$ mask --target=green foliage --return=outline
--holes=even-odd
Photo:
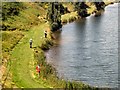
[[[38,3],[39,6],[45,8],[43,9],[48,9],[48,6],[49,2],[35,2]]]
[[[43,83],[43,79],[41,80],[39,79],[35,68],[36,68],[36,64],[39,64],[35,61],[37,61],[34,57],[34,49],[37,50],[34,48],[42,44],[43,38],[40,38],[43,36],[44,32],[44,27],[48,27],[48,25],[46,24],[42,24],[40,25],[34,26],[28,31],[23,33],[25,34],[25,35],[12,51],[10,54],[11,66],[12,80],[15,84],[16,85],[18,86],[16,87],[22,88],[20,87],[25,88],[46,88],[50,87],[49,85],[45,85],[45,83]],[[39,54],[40,52],[41,56],[39,60],[42,60],[43,61],[45,57],[44,54],[44,53],[40,48]],[[33,48],[30,48],[29,45],[29,39],[32,38],[33,40]],[[21,32],[23,32],[22,30]]]
[[[19,2],[2,2],[2,20],[6,20],[7,18],[11,16],[18,15],[20,11],[21,9],[22,11],[23,5],[23,4]]]
[[[105,6],[105,3],[101,0],[101,2],[94,2],[95,5],[97,10],[100,11],[100,10],[104,10]]]
[[[53,3],[49,3],[49,6],[47,14],[47,18],[50,23],[51,29],[51,31],[55,31],[60,28],[62,27],[61,20],[61,15],[65,14],[65,13],[69,12],[68,9],[63,6],[62,3],[54,2],[55,3],[51,2]],[[57,23],[57,24],[56,25],[56,23]]]
[[[28,30],[35,25],[39,24],[40,20],[38,18],[39,15],[42,16],[46,15],[44,8],[48,8],[46,7],[42,8],[42,3],[22,3],[18,2],[19,3],[8,3],[2,4],[5,6],[3,6],[5,11],[3,15],[3,25],[5,28],[5,30],[9,29],[10,30],[16,30],[16,31],[9,31],[11,32],[6,31],[2,32],[2,50],[5,54],[5,52],[9,53],[9,51],[13,50],[10,55],[11,69],[13,82],[19,87],[32,88],[47,88],[51,86],[53,87],[51,88],[64,88],[70,90],[74,89],[78,89],[83,90],[83,89],[87,90],[91,90],[94,89],[89,86],[82,83],[74,82],[69,82],[58,78],[55,73],[55,69],[50,65],[46,63],[45,58],[44,51],[42,50],[48,50],[49,48],[53,43],[48,39],[44,39],[40,37],[42,37],[44,33],[43,32],[44,27],[48,27],[46,25],[34,27],[34,28],[30,29],[30,31],[26,32],[25,32],[25,36],[21,41],[21,39],[24,35],[21,31],[17,31],[19,30]],[[55,10],[51,11],[50,14],[50,20],[52,20],[54,21],[52,23],[54,27],[58,28],[61,22],[61,13],[62,15],[63,11],[58,9],[63,6],[59,5],[55,5]],[[41,71],[40,76],[43,76],[38,79],[35,73],[35,68],[37,64],[40,64],[41,66]],[[32,38],[33,38],[33,49],[29,48],[29,39]],[[53,18],[53,14],[57,17],[58,18]],[[53,6],[51,6],[51,8],[53,9]],[[70,21],[71,21],[74,19],[72,18]],[[44,3],[46,6],[47,4],[46,2],[46,4]],[[17,9],[13,9],[15,8],[19,8]],[[53,23],[54,22],[55,22],[54,25]],[[57,23],[56,26],[55,23],[56,23]],[[17,46],[16,47],[16,48],[13,47]],[[10,12],[10,16],[9,14]]]
[[[53,72],[53,69],[50,65],[45,62],[45,57],[44,53],[41,49],[40,47],[36,47],[34,50],[34,57],[36,61],[37,59],[37,65],[40,65],[41,69],[41,75],[43,78],[47,78],[49,75],[50,74],[54,73]]]
[[[55,23],[51,23],[51,31],[55,31],[59,29],[59,27],[60,27],[58,23],[54,22]]]
[[[39,47],[36,47],[34,50],[34,57],[36,61],[37,59],[37,64],[40,64],[38,65],[42,64],[43,66],[45,58],[44,53]]]
[[[87,6],[85,2],[75,2],[74,4],[75,8],[74,6],[75,10],[76,12],[77,10],[78,15],[82,17],[86,17],[90,15],[90,14],[87,13],[87,8],[89,8],[89,6]]]
[[[40,47],[42,50],[47,50],[51,47],[50,46],[54,45],[53,44],[52,40],[48,39],[45,38],[42,43]]]
[[[8,52],[12,50],[22,37],[24,36],[23,33],[16,31],[12,32],[2,32],[2,51],[4,56],[4,52]]]
[[[3,18],[2,26],[2,30],[6,31],[7,30],[11,31],[16,30],[21,30],[28,31],[32,26],[33,25],[37,25],[42,22],[46,22],[44,21],[46,20],[40,19],[37,17],[40,16],[44,18],[46,14],[45,11],[45,9],[41,7],[40,7],[38,3],[34,3],[22,2],[4,2],[2,8],[3,6],[3,10],[2,14]],[[16,11],[17,13],[17,14],[15,13]],[[12,9],[13,11],[10,10]]]
[[[86,85],[80,82],[66,81],[65,81],[61,79],[57,78],[55,71],[55,70],[51,65],[47,64],[46,60],[45,62],[45,57],[44,53],[41,49],[40,47],[36,47],[34,50],[34,57],[36,61],[37,59],[37,64],[35,65],[40,65],[41,70],[40,75],[40,77],[46,80],[45,84],[46,83],[50,85],[54,88],[64,88],[66,90],[84,90],[82,89],[88,90],[92,90],[95,88],[88,86],[90,85]]]

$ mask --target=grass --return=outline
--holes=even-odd
[[[72,88],[76,87],[81,88],[85,88],[89,89],[90,87],[81,83],[75,83],[67,82],[56,77],[56,75],[53,68],[50,65],[46,63],[44,53],[40,46],[42,46],[43,42],[45,42],[45,41],[44,37],[43,39],[44,34],[43,32],[45,28],[43,27],[48,27],[48,25],[46,24],[45,24],[38,26],[34,26],[30,31],[26,32],[25,36],[20,40],[19,44],[16,45],[16,46],[11,53],[11,56],[9,64],[11,65],[12,79],[13,77],[11,84],[13,85],[7,87],[14,87],[15,85],[20,88]],[[40,65],[41,63],[41,70],[40,79],[37,75],[36,70],[35,68],[38,63],[38,61]],[[33,38],[33,49],[29,48],[29,39],[32,38]],[[46,41],[46,42],[50,43],[47,40]],[[74,86],[77,85],[79,86]]]
[[[2,44],[2,55],[0,57],[1,59],[0,64],[5,67],[7,67],[4,70],[4,74],[1,81],[0,82],[1,82],[6,85],[5,86],[10,88],[13,83],[13,86],[15,86],[11,79],[12,77],[11,73],[8,71],[10,71],[11,63],[10,61],[11,53],[12,50],[16,52],[17,52],[16,49],[15,50],[16,45],[18,45],[22,43],[20,40],[22,39],[25,34],[25,38],[24,36],[25,39],[27,33],[29,33],[30,37],[33,38],[35,37],[32,37],[33,33],[32,31],[30,35],[30,32],[28,32],[32,27],[41,23],[45,21],[44,20],[40,20],[38,17],[38,15],[41,15],[41,18],[42,16],[43,18],[46,13],[45,9],[37,5],[39,4],[35,3],[31,3],[25,2],[21,4],[26,7],[25,8],[21,10],[19,14],[17,16],[13,16],[6,18],[8,19],[2,22],[6,27],[7,25],[7,29],[4,31],[0,32],[0,39],[2,36],[2,40],[0,40]],[[36,40],[33,41],[39,44],[41,43]],[[39,34],[42,35],[44,34],[40,32]],[[30,42],[28,41],[30,40],[26,41],[26,43]],[[17,53],[15,53],[19,56],[21,56]],[[15,58],[19,60],[18,57],[16,56],[17,58]],[[17,50],[20,52],[20,51],[18,48]],[[15,30],[12,29],[15,28]],[[15,63],[14,63],[14,64],[18,65]],[[21,52],[22,54],[22,49]],[[34,29],[36,29],[35,27]],[[39,38],[38,40],[38,41],[39,41]]]
[[[32,29],[25,33],[25,35],[19,42],[15,47],[10,54],[11,56],[9,63],[8,63],[11,69],[10,70],[12,78],[12,81],[8,80],[9,82],[10,83],[6,82],[5,86],[10,88],[11,87],[15,88],[16,86],[20,88],[54,88],[85,88],[89,90],[91,88],[87,85],[85,85],[81,83],[71,82],[67,82],[56,77],[56,75],[53,70],[54,70],[50,65],[46,63],[44,53],[41,47],[43,43],[44,42],[49,43],[44,37],[43,39],[44,34],[43,32],[48,26],[47,24],[43,24],[39,26],[34,26]],[[40,78],[38,78],[35,67],[38,63],[38,61],[41,61],[39,62],[42,66],[41,67],[41,71]],[[32,38],[33,40],[33,49],[29,48],[29,39]],[[39,54],[36,56],[34,55]]]
[[[39,27],[40,26],[32,28],[33,29],[29,31],[31,32],[28,32],[25,36],[14,49],[11,54],[12,69],[11,70],[13,79],[13,83],[14,81],[18,87],[33,88],[42,88],[46,87],[46,88],[50,86],[46,85],[48,86],[45,85],[44,87],[44,84],[40,84],[35,80],[33,79],[32,72],[30,71],[35,70],[34,64],[33,66],[32,64],[34,61],[34,50],[30,48],[29,47],[29,39],[32,38],[33,38],[33,47],[35,47],[39,45],[37,44],[41,44],[42,40],[42,39],[39,38],[43,37],[43,32],[44,28],[43,26],[45,25],[42,25]],[[41,81],[40,83],[42,83]]]
[[[25,35],[21,32],[19,31],[3,31],[1,32],[2,38],[2,57],[7,60],[9,59],[9,52],[14,48],[17,43],[18,45],[19,40]]]
[[[38,18],[38,15],[42,16],[40,17],[45,17],[46,13],[46,10],[38,5],[37,3],[31,3],[26,2],[22,3],[23,5],[24,7],[25,5],[25,9],[22,9],[19,13],[18,15],[9,17],[8,16],[7,20],[3,21],[3,23],[7,28],[7,30],[11,30],[15,28],[15,29],[20,30],[24,30],[22,31],[29,30],[33,25],[37,25],[41,23],[41,22],[45,22],[45,20],[42,20]]]
[[[0,31],[0,66],[2,63],[2,33]]]
[[[70,12],[72,13],[68,13],[64,15],[62,15],[61,19],[63,24],[64,23],[65,23],[73,21],[77,19],[78,19],[78,15],[77,12]]]
[[[71,4],[73,3],[69,3],[65,2],[63,4],[64,7],[67,7],[70,12],[73,12],[74,10],[74,5]]]
[[[55,69],[50,66],[50,65],[46,63],[45,58],[44,52],[43,50],[49,49],[50,45],[52,45],[51,41],[49,39],[45,39],[44,36],[44,30],[48,29],[49,25],[44,23],[42,25],[43,20],[41,20],[37,17],[38,13],[41,17],[45,17],[44,15],[46,14],[44,9],[39,7],[38,6],[36,3],[25,3],[23,4],[27,6],[25,10],[21,11],[19,15],[11,18],[7,18],[9,19],[3,23],[9,26],[18,28],[15,30],[17,31],[6,31],[2,32],[3,39],[2,44],[3,42],[3,52],[5,57],[9,57],[10,55],[10,59],[7,65],[8,65],[7,70],[9,74],[7,80],[6,84],[5,82],[5,87],[14,88],[17,86],[17,87],[22,88],[63,88],[68,89],[79,88],[82,90],[83,88],[87,90],[93,89],[90,87],[80,82],[69,82],[59,79],[56,75],[54,71]],[[62,18],[63,23],[65,21],[69,22],[74,20],[74,19],[78,17],[77,13],[76,12],[72,12],[71,13],[63,15]],[[40,77],[39,79],[36,72],[36,68],[35,70],[37,64],[41,64],[41,72]],[[33,40],[33,48],[29,48],[29,39],[32,38]],[[68,4],[68,5],[71,11],[74,9],[72,8],[70,8],[71,4]],[[67,4],[65,4],[66,5],[67,7]],[[10,73],[9,71],[10,69]],[[12,76],[12,80],[11,78]]]
[[[35,65],[40,64],[41,68],[40,79],[38,79],[44,81],[44,84],[45,82],[47,86],[47,84],[51,86],[51,88],[58,88],[71,89],[72,90],[73,88],[76,89],[74,88],[83,89],[89,90],[92,89],[96,89],[92,87],[91,87],[80,82],[75,82],[71,81],[73,82],[66,81],[62,79],[59,79],[56,75],[55,70],[51,65],[47,64],[45,60],[44,53],[41,49],[41,48],[39,47],[35,48],[34,58],[36,59],[36,63],[38,63]],[[34,76],[35,76],[35,72],[33,71],[34,72]],[[49,45],[48,43],[47,45]]]
[[[3,31],[2,34],[3,55],[4,57],[2,58],[9,60],[9,62],[7,62],[7,69],[5,75],[9,77],[5,78],[7,77],[4,77],[4,81],[6,78],[5,87],[17,87],[15,86],[22,88],[63,88],[70,88],[70,86],[74,86],[73,83],[69,84],[69,83],[63,80],[61,80],[57,78],[53,68],[48,64],[46,62],[44,53],[42,49],[49,49],[50,45],[52,44],[50,40],[44,38],[44,30],[48,29],[48,24],[39,24],[44,21],[40,21],[37,16],[38,14],[43,17],[46,13],[44,12],[43,8],[38,7],[37,4],[33,3],[25,3],[23,4],[27,6],[25,10],[21,11],[19,15],[12,17],[7,19],[9,20],[2,22],[6,25],[10,26],[10,28],[12,28],[16,27],[16,30],[14,31]],[[35,68],[38,63],[38,61],[40,61],[39,63],[42,64],[41,78],[38,78]],[[77,16],[76,12],[72,12],[69,14],[64,15],[63,19],[69,19],[69,17],[72,18]],[[29,39],[32,38],[33,40],[33,49],[29,48]],[[82,83],[78,84],[82,86],[79,87],[85,87],[84,84],[80,84]],[[39,11],[39,10],[41,10],[40,14]],[[8,58],[10,55],[10,59]],[[38,53],[35,52],[37,51]]]

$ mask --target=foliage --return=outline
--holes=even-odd
[[[55,31],[60,28],[62,27],[61,20],[61,15],[65,14],[65,13],[69,12],[67,8],[63,8],[65,7],[60,3],[56,2],[51,2],[53,3],[49,3],[48,11],[47,14],[47,18],[50,23],[51,29],[51,31]]]
[[[48,6],[49,2],[35,2],[38,3],[39,6],[45,8],[43,9],[48,9]]]
[[[75,90],[73,89],[78,90],[80,89],[81,90],[83,89],[88,90],[97,90],[95,88],[91,87],[88,85],[86,85],[80,82],[66,81],[65,81],[61,79],[57,78],[55,71],[55,70],[51,65],[47,64],[46,60],[45,62],[45,57],[44,53],[41,49],[40,47],[36,47],[34,50],[34,57],[36,61],[37,59],[37,64],[35,65],[40,65],[41,72],[40,73],[40,77],[44,79],[45,80],[47,81],[45,83],[52,86],[54,88],[62,88],[66,90]]]
[[[43,37],[44,33],[44,27],[48,27],[47,26],[46,24],[42,24],[38,26],[33,26],[29,31],[25,32],[25,36],[22,39],[16,46],[12,51],[10,56],[11,64],[12,81],[13,82],[14,82],[16,86],[17,84],[17,87],[22,88],[20,87],[29,88],[46,88],[44,87],[48,88],[49,86],[50,85],[45,85],[42,80],[39,80],[36,73],[36,61],[34,57],[34,51],[35,47],[36,47],[42,44],[43,38],[40,37]],[[32,38],[33,40],[33,48],[29,48],[29,39]],[[41,56],[39,60],[44,60],[45,57],[43,52],[41,51],[39,51],[41,55],[39,56]]]
[[[101,2],[94,2],[95,5],[97,10],[99,11],[100,10],[104,10],[105,6],[105,4],[106,3],[102,2],[103,1],[101,0]]]
[[[63,10],[58,10],[60,9],[59,7],[63,8],[62,7],[61,4],[57,4],[55,5],[51,3],[50,2],[50,7],[48,8],[48,5],[49,3],[43,3],[44,4],[42,7],[42,3],[31,3],[32,2],[26,3],[19,2],[9,3],[5,2],[4,4],[3,2],[3,7],[4,11],[2,15],[3,15],[3,27],[5,27],[4,31],[2,33],[2,50],[5,54],[6,52],[10,54],[10,59],[11,65],[10,63],[12,76],[13,77],[11,83],[15,82],[14,83],[19,87],[26,88],[50,88],[50,86],[51,86],[55,88],[64,88],[70,90],[75,89],[79,89],[84,90],[82,89],[89,90],[93,90],[93,88],[89,86],[82,83],[65,81],[56,77],[56,75],[53,67],[50,65],[46,63],[45,58],[44,51],[42,50],[48,50],[51,45],[53,44],[50,40],[41,38],[44,34],[43,31],[48,25],[46,26],[45,24],[40,26],[35,26],[42,22],[38,18],[38,16],[44,17],[46,15],[46,11],[45,8],[50,9],[48,16],[48,20],[51,22],[52,28],[56,28],[53,31],[60,27],[58,26],[61,25],[61,15],[66,12],[64,11],[67,9]],[[37,64],[41,64],[42,66],[41,76],[44,78],[38,78],[36,74],[33,73],[37,72],[35,70],[35,68]],[[33,38],[33,49],[29,48],[29,39],[32,38]],[[23,31],[17,31],[20,30],[29,30],[23,34]],[[8,29],[10,30],[10,27],[11,29],[16,31],[5,31]],[[83,8],[83,10],[86,10],[85,7],[77,7],[79,8]],[[74,20],[73,19],[73,17],[72,17],[70,21]],[[43,8],[41,8],[45,5],[47,5]],[[8,55],[4,54],[5,57]],[[10,53],[11,49],[13,51]],[[22,36],[23,37],[23,38],[21,41]],[[76,13],[75,15],[72,16],[76,16]],[[25,38],[24,36],[25,33]],[[36,63],[35,61],[36,59]]]
[[[35,60],[38,60],[36,61],[38,66],[39,64],[41,68],[41,77],[43,78],[47,78],[48,75],[49,77],[49,73],[50,75],[53,71],[52,72],[52,67],[48,64],[45,62],[45,57],[44,52],[39,48],[41,47],[36,47],[34,50],[34,56]]]
[[[38,16],[45,17],[46,13],[45,14],[45,9],[41,7],[40,7],[38,3],[34,3],[30,2],[32,3],[24,2],[3,2],[3,10],[2,14],[4,21],[3,19],[2,26],[2,30],[7,31],[7,30],[11,31],[16,30],[22,30],[26,31],[30,29],[31,26],[32,28],[32,25],[36,25],[42,22],[45,22],[44,18],[42,19],[38,18]],[[16,13],[17,11],[17,15]]]
[[[7,56],[5,53],[9,52],[14,48],[17,43],[18,45],[18,43],[23,36],[24,36],[23,33],[18,31],[10,32],[4,31],[6,32],[2,32],[2,48],[3,58]]]
[[[89,14],[87,12],[87,8],[89,8],[88,4],[87,6],[85,2],[75,2],[74,4],[74,8],[76,12],[77,10],[78,15],[82,17],[83,18],[89,16]]]
[[[18,15],[21,9],[22,11],[22,8],[24,8],[22,3],[18,2],[10,2],[12,3],[8,2],[2,2],[2,18],[3,22],[4,20],[8,20],[6,19],[11,16]]]
[[[47,39],[45,38],[42,43],[40,47],[42,50],[48,50],[50,47],[51,46],[53,45],[53,41],[49,39]]]
[[[96,8],[95,12],[94,10],[95,16],[100,16],[102,12],[103,12],[106,5],[102,0],[100,1],[102,2],[93,2]]]

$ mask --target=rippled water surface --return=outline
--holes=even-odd
[[[58,73],[59,77],[63,78],[67,80],[72,80],[81,81],[92,86],[107,87],[117,87],[118,79],[118,5],[116,4],[112,4],[114,5],[107,6],[105,11],[103,15],[99,17],[90,16],[85,19],[81,21],[77,21],[63,26],[62,28],[62,32],[61,33],[57,33],[58,36],[56,41],[58,45],[52,48],[46,53],[47,57],[47,62],[53,65],[56,69]]]

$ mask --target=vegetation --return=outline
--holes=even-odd
[[[61,19],[61,15],[65,14],[65,13],[69,12],[67,8],[62,5],[62,3],[54,2],[50,3],[49,4],[47,16],[47,18],[50,23],[51,29],[51,31],[55,31],[62,27]]]
[[[6,21],[8,17],[18,15],[20,10],[22,10],[23,6],[22,3],[15,2],[14,4],[12,1],[10,5],[9,2],[3,2],[2,5],[2,11],[3,9],[2,14],[2,18],[3,22],[5,19]],[[14,7],[15,7],[15,8],[14,9]]]
[[[46,12],[44,8],[40,7],[38,3],[25,3],[19,2],[21,3],[17,2],[3,2],[3,9],[2,13],[3,19],[2,17],[3,21],[2,26],[2,30],[7,31],[21,30],[26,31],[30,29],[33,25],[36,25],[42,22],[45,22],[44,18],[42,19],[37,17],[40,15],[42,17],[44,17],[46,14]],[[27,13],[29,14],[26,14]]]
[[[22,32],[18,31],[12,31],[14,32],[7,31],[9,32],[2,31],[2,55],[4,60],[3,61],[4,64],[4,61],[9,59],[9,52],[12,51],[13,48],[18,44],[20,40],[24,35]]]
[[[104,11],[105,6],[106,6],[104,2],[101,0],[101,2],[94,2],[94,4],[96,8],[95,12],[95,16],[100,16],[102,12],[103,11]]]
[[[0,79],[3,86],[3,87],[14,87],[14,85],[12,86],[14,77],[12,79],[12,73],[14,76],[14,72],[15,70],[10,66],[12,66],[11,61],[12,61],[11,56],[12,58],[11,52],[13,52],[17,46],[18,45],[22,43],[21,39],[24,37],[25,37],[29,30],[31,31],[31,27],[35,26],[41,23],[44,23],[45,21],[45,19],[39,19],[38,16],[39,14],[42,18],[43,17],[46,15],[46,9],[43,9],[45,8],[39,6],[39,3],[30,3],[26,2],[22,3],[16,2],[3,2],[2,5],[3,3],[2,20],[2,25],[3,31],[1,32],[2,38],[2,60],[1,64],[5,66],[3,67],[6,67],[3,72],[4,74],[1,81],[1,77]],[[18,53],[18,54],[15,52],[18,58],[15,59],[17,59],[21,57],[23,60],[25,57],[22,58],[19,54],[21,54],[17,51]],[[30,35],[30,37],[28,39],[33,37],[33,35]],[[24,44],[28,42],[29,42],[29,40],[25,42],[24,43]],[[39,33],[40,36],[40,33],[43,34],[43,31]],[[21,49],[21,53],[23,53],[22,50],[24,49]],[[16,65],[14,62],[13,66],[15,64],[15,68],[17,64]],[[39,44],[42,42],[36,42]],[[19,77],[19,76],[20,75],[16,76]],[[11,74],[10,72],[11,69]],[[17,71],[16,73],[18,74]],[[20,49],[16,49],[18,50]]]
[[[68,22],[72,22],[78,19],[78,15],[77,12],[70,12],[72,13],[68,13],[66,14],[61,16],[62,25],[63,24],[64,24]]]
[[[82,18],[89,16],[90,14],[87,13],[87,8],[89,8],[89,6],[84,2],[78,2],[74,3],[75,7],[75,11],[77,11],[78,15]]]
[[[3,87],[12,88],[20,87],[21,88],[56,88],[75,89],[77,88],[82,89],[86,89],[90,90],[95,88],[93,88],[80,82],[71,82],[62,80],[57,77],[56,76],[55,70],[53,67],[46,63],[45,58],[44,50],[47,50],[54,44],[51,38],[50,33],[51,35],[50,29],[51,31],[55,31],[63,26],[61,22],[70,22],[76,20],[74,19],[78,19],[78,15],[82,17],[87,17],[85,16],[89,15],[88,10],[88,5],[85,3],[75,3],[75,8],[76,12],[73,11],[74,4],[72,3],[69,4],[65,3],[64,4],[60,3],[52,3],[40,2],[42,3],[36,2],[35,3],[29,2],[3,2],[2,5],[3,3],[2,9],[3,7],[2,16],[2,29],[3,31],[1,32],[2,36],[2,63],[6,68],[6,70],[1,81],[3,86]],[[36,65],[37,65],[39,64],[41,65],[41,69],[40,78],[38,78],[38,76],[35,70]],[[29,39],[32,38],[33,40],[33,49],[29,48]],[[49,35],[48,34],[48,38],[44,38],[44,30],[47,30]],[[47,21],[48,19],[49,23]],[[68,6],[69,8],[66,7]],[[93,11],[92,9],[91,12]]]
[[[95,5],[97,10],[98,10],[98,11],[102,9],[103,11],[105,7],[105,3],[103,2],[94,2]]]
[[[89,89],[93,90],[96,88],[91,87],[80,82],[71,82],[59,79],[60,78],[56,77],[55,69],[50,65],[46,63],[44,53],[40,48],[41,47],[36,47],[34,51],[35,51],[34,54],[34,56],[36,60],[37,64],[35,65],[40,64],[41,68],[40,78],[41,78],[46,81],[43,82],[49,85],[53,87],[51,88],[64,88],[65,90],[68,89],[72,90],[76,88],[77,89],[84,89],[91,90]],[[46,45],[50,45],[48,44],[46,43]]]

